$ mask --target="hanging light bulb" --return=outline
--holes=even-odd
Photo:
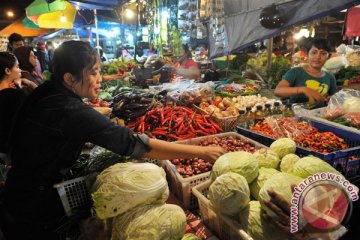
[[[62,22],[66,22],[67,18],[66,20],[66,16],[62,15],[60,18],[61,23]]]

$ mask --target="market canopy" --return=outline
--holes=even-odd
[[[49,29],[39,29],[29,28],[23,25],[22,19],[19,19],[17,20],[0,31],[0,35],[9,35],[13,33],[18,33],[25,37],[34,37],[42,35],[47,33],[51,30]]]
[[[69,2],[75,6],[82,9],[90,9],[107,10],[111,10],[115,7],[118,6],[119,1],[117,0],[87,0],[81,1],[83,0],[78,0],[74,1],[70,0]]]
[[[217,31],[210,31],[209,37],[210,43],[210,54],[212,58],[229,54],[243,49],[252,45],[257,42],[267,39],[296,25],[302,24],[331,14],[332,13],[358,5],[360,1],[348,0],[275,0],[267,5],[264,0],[223,0],[224,18],[225,31],[214,28]],[[283,14],[286,19],[285,23],[281,28],[271,29],[264,28],[260,23],[259,18],[263,9],[272,3],[276,4],[279,11]],[[222,45],[219,39],[226,39]],[[224,34],[217,38],[219,32]],[[210,25],[212,24],[210,20]]]

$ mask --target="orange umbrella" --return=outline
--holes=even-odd
[[[22,24],[22,19],[19,19],[17,20],[0,31],[0,35],[9,35],[13,33],[18,33],[25,37],[34,37],[42,35],[47,33],[51,30],[49,29],[39,29],[29,28],[25,27],[23,23]]]

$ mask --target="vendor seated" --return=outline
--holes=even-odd
[[[309,103],[309,107],[311,108],[324,106],[329,97],[337,91],[335,77],[330,73],[323,71],[322,68],[325,63],[330,56],[331,47],[327,39],[315,39],[310,42],[307,48],[307,58],[308,56],[307,64],[297,67],[295,67],[286,72],[282,79],[278,84],[274,92],[276,96],[288,98],[291,103]]]
[[[179,66],[177,67],[173,65],[167,64],[163,67],[178,75],[187,79],[191,79],[200,80],[200,75],[201,75],[199,66],[198,65],[193,59],[192,61],[192,54],[190,50],[188,45],[183,45],[183,53],[179,59],[178,60]]]

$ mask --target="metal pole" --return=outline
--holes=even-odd
[[[94,18],[95,22],[96,34],[96,44],[97,50],[100,56],[99,40],[99,35],[98,22],[97,15],[97,11],[98,10],[94,9]]]

